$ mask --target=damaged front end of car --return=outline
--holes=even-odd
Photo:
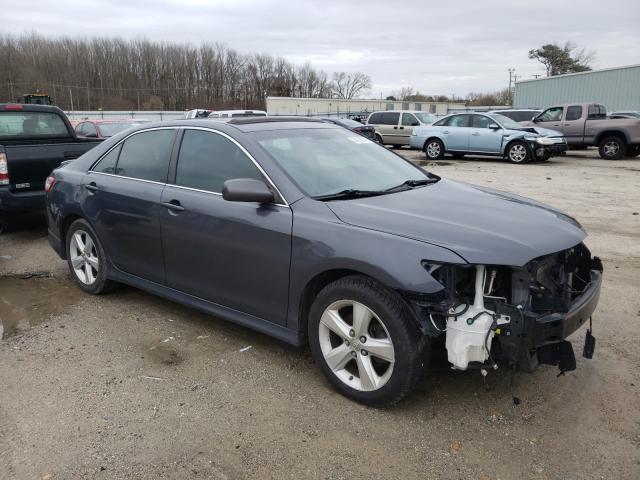
[[[471,368],[488,369],[503,364],[514,370],[531,372],[540,364],[557,365],[561,372],[574,370],[576,365],[572,344],[565,339],[590,320],[598,301],[602,282],[603,262],[597,257],[593,257],[585,245],[581,243],[565,250],[536,258],[521,267],[482,265],[452,265],[423,262],[424,269],[443,286],[441,290],[432,294],[402,293],[413,310],[424,334],[433,338],[445,338],[448,360],[455,369],[465,370]],[[586,334],[583,356],[591,358],[596,343],[590,328]]]

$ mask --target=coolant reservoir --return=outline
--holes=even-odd
[[[449,361],[457,369],[466,370],[470,362],[483,362],[487,360],[494,333],[491,329],[493,322],[493,312],[485,309],[484,304],[484,282],[485,266],[476,266],[474,303],[461,315],[447,317],[446,346]],[[451,314],[459,314],[464,311],[467,305],[459,305]]]
[[[488,358],[487,349],[491,349],[491,342],[495,332],[490,331],[493,321],[492,313],[482,308],[470,305],[468,310],[462,315],[458,317],[447,317],[446,346],[449,362],[457,369],[466,370],[470,362],[485,362]],[[455,309],[455,313],[460,313],[466,305],[460,305]],[[479,314],[470,326],[467,321]]]

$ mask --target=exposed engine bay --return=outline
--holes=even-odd
[[[575,358],[571,344],[565,338],[590,320],[598,300],[602,276],[602,263],[597,257],[593,257],[583,243],[566,250],[534,259],[522,267],[475,265],[468,266],[424,264],[425,268],[442,284],[443,290],[434,295],[412,295],[408,298],[419,316],[424,333],[435,338],[444,336],[448,359],[454,369],[465,370],[471,368],[497,368],[499,362],[506,364],[511,368],[531,372],[541,363],[557,365],[562,372],[575,369]],[[590,359],[596,342],[588,329],[583,356]]]

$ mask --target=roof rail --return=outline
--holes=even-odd
[[[277,117],[271,116],[273,117],[241,117],[233,118],[226,123],[230,124],[239,125],[259,123],[292,122],[304,122],[323,123],[321,119],[307,117],[285,116]]]

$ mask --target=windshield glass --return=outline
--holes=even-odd
[[[103,137],[110,137],[124,130],[133,126],[139,125],[135,123],[104,123],[99,125],[100,131]]]
[[[514,129],[519,130],[523,128],[523,126],[511,119],[503,115],[497,114],[490,114],[490,117],[494,119],[506,129]]]
[[[328,195],[348,190],[377,191],[384,190],[397,186],[408,180],[423,180],[431,178],[427,173],[385,148],[363,137],[347,130],[335,128],[319,129],[304,129],[263,131],[251,133],[260,145],[289,175],[306,195],[314,197]]]
[[[435,115],[434,115],[430,113],[422,112],[414,112],[413,114],[417,117],[419,121],[425,124],[432,124],[436,119]]]

